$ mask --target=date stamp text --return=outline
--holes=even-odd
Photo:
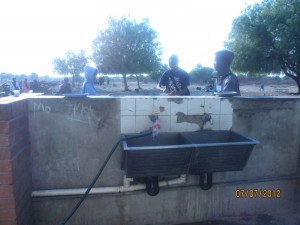
[[[235,194],[236,198],[281,198],[281,189],[236,189]]]

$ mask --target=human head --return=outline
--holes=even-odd
[[[85,77],[87,81],[94,82],[98,73],[97,69],[94,68],[90,66],[85,66],[84,69]]]
[[[69,81],[68,77],[65,77],[64,79],[64,83],[68,83]]]
[[[16,82],[16,78],[12,78],[12,81],[15,82]]]
[[[170,56],[169,61],[169,67],[172,69],[177,69],[178,67],[179,59],[178,61],[178,56],[174,54]]]
[[[214,66],[216,70],[216,71],[221,72],[228,72],[230,70],[230,66],[234,58],[234,53],[228,50],[220,50],[222,51],[217,51],[215,54],[215,59]]]

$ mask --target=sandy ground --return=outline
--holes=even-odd
[[[124,91],[124,87],[122,81],[115,81],[107,85],[107,84],[99,86],[100,85],[96,86],[97,93],[98,95],[121,96],[136,96],[145,95],[152,96],[165,95],[161,91],[156,88],[156,83],[152,82],[146,83],[140,82],[141,89],[138,89],[137,82],[135,81],[129,81],[128,84],[130,91]],[[279,84],[265,85],[265,90],[261,91],[259,85],[251,84],[240,84],[241,96],[277,96],[290,95],[297,92],[298,90],[297,85]],[[198,85],[192,84],[189,88],[191,95],[197,96],[212,95],[212,93],[203,91],[204,85]],[[199,86],[201,89],[203,90],[199,90]]]

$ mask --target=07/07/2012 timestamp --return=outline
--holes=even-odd
[[[281,189],[236,189],[235,194],[236,198],[281,198]]]

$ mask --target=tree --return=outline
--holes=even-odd
[[[209,67],[204,67],[200,64],[197,64],[195,68],[190,72],[190,77],[191,81],[196,82],[200,82],[200,81],[204,82],[208,82],[212,79],[213,69]]]
[[[123,76],[124,84],[124,91],[129,91],[126,79],[126,75],[131,74],[142,74],[149,73],[157,68],[160,64],[161,48],[160,44],[157,40],[157,32],[149,26],[149,21],[145,18],[140,23],[125,17],[119,19],[113,18],[109,18],[108,25],[109,25],[107,29],[99,32],[94,40],[92,45],[93,53],[93,59],[97,66],[99,71],[105,74],[120,74]]]
[[[80,79],[80,75],[84,70],[84,66],[88,63],[88,59],[85,55],[85,51],[81,49],[78,53],[71,51],[66,52],[65,57],[66,58],[54,58],[52,63],[55,72],[65,75],[70,74],[72,75],[72,85],[75,86],[75,81],[79,81]]]
[[[165,71],[169,69],[169,66],[166,64],[160,64],[160,65],[156,70],[151,72],[150,74],[149,72],[149,77],[156,82],[158,82],[160,79],[162,75]]]
[[[29,75],[29,79],[33,81],[34,80],[38,80],[38,74],[34,72],[33,72]]]
[[[262,73],[278,73],[282,72],[287,76],[291,78],[297,83],[299,95],[300,91],[300,7],[299,0],[265,0],[259,4],[258,3],[252,6],[248,6],[242,14],[232,22],[232,30],[229,36],[229,40],[225,45],[237,55],[233,63],[232,68],[240,72],[264,74]]]

